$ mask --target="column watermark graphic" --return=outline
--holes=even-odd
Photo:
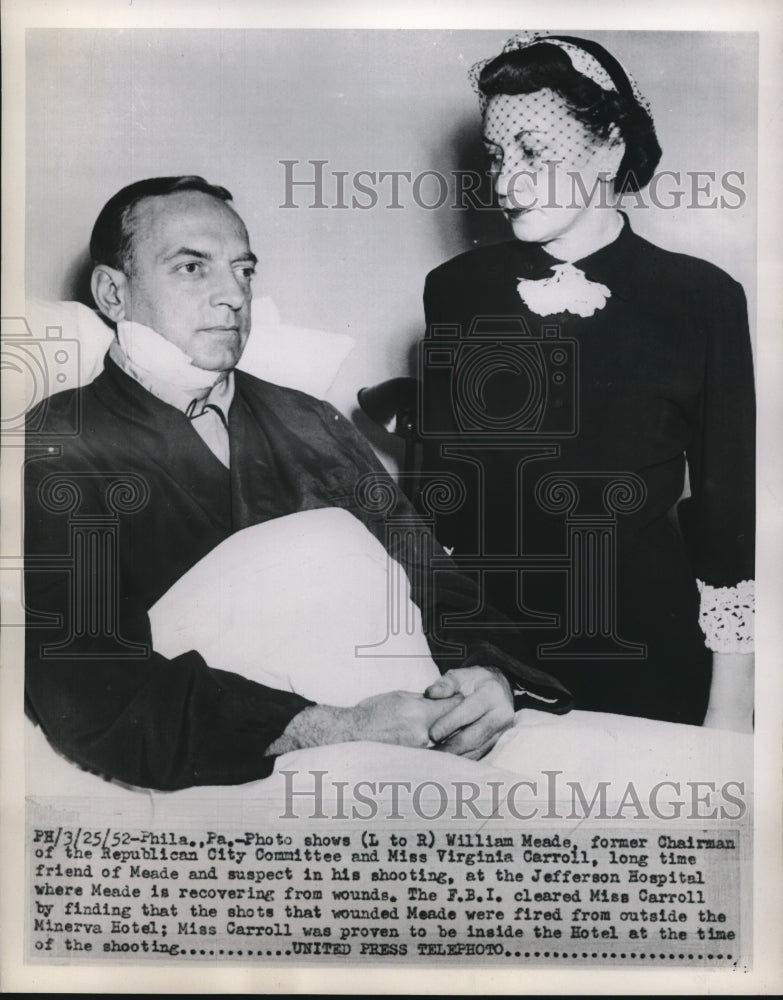
[[[121,634],[120,615],[120,542],[121,516],[134,514],[143,509],[149,500],[149,488],[143,477],[132,473],[50,474],[38,486],[38,500],[43,510],[68,517],[68,550],[63,554],[27,555],[26,566],[28,573],[60,571],[68,574],[69,588],[69,614],[66,622],[56,623],[65,627],[65,634],[59,641],[41,645],[40,652],[41,659],[68,659],[78,654],[79,659],[143,658],[149,655],[149,645],[126,640]]]

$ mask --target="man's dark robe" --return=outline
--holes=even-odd
[[[271,385],[238,371],[229,419],[230,471],[213,454],[181,411],[157,399],[107,359],[105,370],[91,385],[47,399],[29,415],[25,483],[25,526],[27,631],[26,710],[56,748],[85,768],[138,786],[171,789],[192,785],[241,783],[269,775],[275,760],[264,751],[310,701],[298,695],[259,684],[237,674],[210,668],[195,650],[168,660],[152,650],[148,611],[175,582],[220,542],[239,529],[298,511],[337,506],[355,514],[404,566],[412,583],[412,597],[421,608],[426,586],[418,544],[388,547],[385,513],[370,513],[357,503],[355,487],[362,476],[374,473],[395,495],[394,515],[416,516],[358,433],[333,407],[296,391]],[[553,711],[566,711],[570,699],[558,683],[514,659],[524,652],[522,637],[511,628],[500,633],[503,650],[486,641],[487,629],[476,625],[438,629],[439,640],[461,643],[465,657],[443,656],[430,633],[427,637],[440,670],[471,664],[496,665],[521,686],[550,698]],[[432,622],[446,612],[470,612],[479,602],[471,581],[450,569],[435,572]],[[285,613],[285,609],[259,608],[259,615]]]

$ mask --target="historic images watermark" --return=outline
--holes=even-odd
[[[545,770],[531,778],[511,782],[504,778],[479,782],[471,780],[360,780],[352,782],[330,778],[328,770],[283,769],[284,807],[279,819],[336,819],[369,822],[376,820],[439,820],[474,821],[593,820],[672,821],[741,820],[749,813],[744,780],[661,780],[647,788],[632,780],[619,785],[606,779],[592,782],[565,779],[561,770]],[[456,838],[451,846],[465,846]]]
[[[401,210],[407,207],[420,209],[493,210],[497,207],[488,181],[493,171],[460,170],[444,171],[429,169],[416,173],[404,170],[336,169],[325,159],[283,159],[278,161],[283,170],[281,209],[307,209],[367,210],[380,209]],[[719,173],[713,170],[656,170],[646,189],[626,192],[620,198],[620,206],[674,210],[683,208],[702,209],[740,209],[746,204],[745,171],[729,170]],[[592,189],[588,189],[579,171],[564,171],[570,183],[565,200],[556,179],[561,161],[545,160],[543,170],[518,172],[510,177],[508,200],[511,209],[578,207],[587,203],[609,208],[608,187],[609,175],[599,175]],[[524,200],[514,193],[514,180],[523,180],[532,200]]]

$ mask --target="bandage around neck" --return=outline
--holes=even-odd
[[[210,390],[216,383],[225,377],[226,372],[205,370],[194,365],[191,358],[177,346],[164,338],[148,326],[134,321],[120,320],[117,324],[117,339],[133,375],[141,382],[159,382],[187,392],[197,393]]]

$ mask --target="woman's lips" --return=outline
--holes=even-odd
[[[504,214],[510,219],[515,219],[520,218],[536,210],[535,206],[523,207],[518,207],[516,208],[509,206],[503,208]]]

